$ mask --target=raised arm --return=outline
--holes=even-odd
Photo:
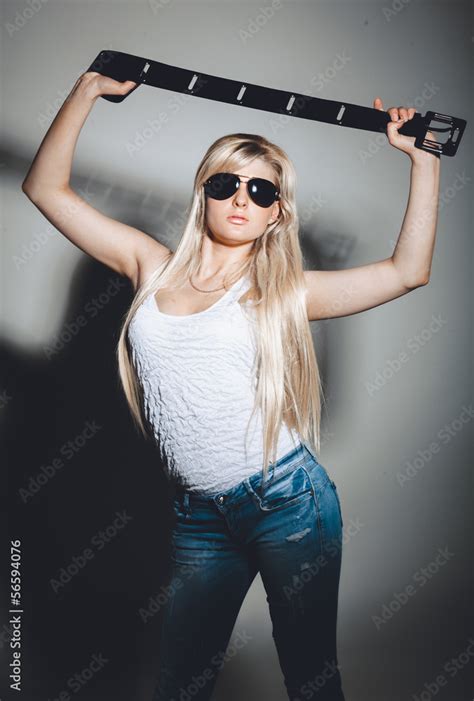
[[[171,253],[169,249],[144,232],[108,217],[93,207],[77,194],[70,186],[71,169],[74,152],[80,131],[96,100],[102,94],[124,94],[130,91],[136,84],[131,81],[119,82],[95,72],[88,72],[81,75],[63,104],[46,134],[22,184],[22,190],[32,202],[53,225],[74,244],[83,251],[120,274],[129,277],[136,290],[141,272],[146,265],[151,270],[157,267],[163,258]]]
[[[407,119],[411,119],[416,112],[414,108],[398,107],[387,110],[393,120],[387,125],[389,143],[409,155],[411,159],[411,171],[409,199],[401,230],[392,257],[350,269],[334,271],[305,271],[307,309],[309,321],[350,315],[370,309],[399,297],[429,282],[437,222],[440,172],[440,159],[430,153],[414,147],[414,137],[408,137],[398,134],[398,130]],[[374,108],[383,109],[381,100],[377,97],[374,102]],[[435,140],[434,134],[427,132],[428,138]]]

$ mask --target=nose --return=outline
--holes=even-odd
[[[241,205],[244,204],[248,204],[249,198],[247,187],[247,181],[241,180],[239,187],[236,192],[234,196],[234,202]]]

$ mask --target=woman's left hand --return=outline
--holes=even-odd
[[[387,134],[390,144],[396,148],[408,154],[413,161],[423,161],[433,159],[439,160],[434,154],[418,148],[414,146],[415,136],[407,136],[399,134],[398,132],[408,120],[412,119],[416,112],[416,108],[400,106],[401,107],[391,107],[386,110],[391,118],[391,121],[387,123]],[[382,101],[380,97],[375,97],[373,105],[375,109],[384,110]],[[434,134],[428,130],[425,137],[436,142]]]

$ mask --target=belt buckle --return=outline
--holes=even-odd
[[[456,152],[466,125],[466,120],[441,113],[431,111],[427,111],[423,118],[424,122],[424,130],[415,137],[415,146],[423,150],[439,155],[454,156]],[[450,132],[447,141],[442,143],[426,138],[427,131],[438,132]],[[450,125],[446,127],[430,127],[433,120]]]

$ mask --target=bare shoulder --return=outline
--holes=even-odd
[[[131,280],[135,292],[151,275],[160,265],[164,260],[173,255],[173,251],[149,235],[142,244],[137,254],[137,263],[135,277]]]

